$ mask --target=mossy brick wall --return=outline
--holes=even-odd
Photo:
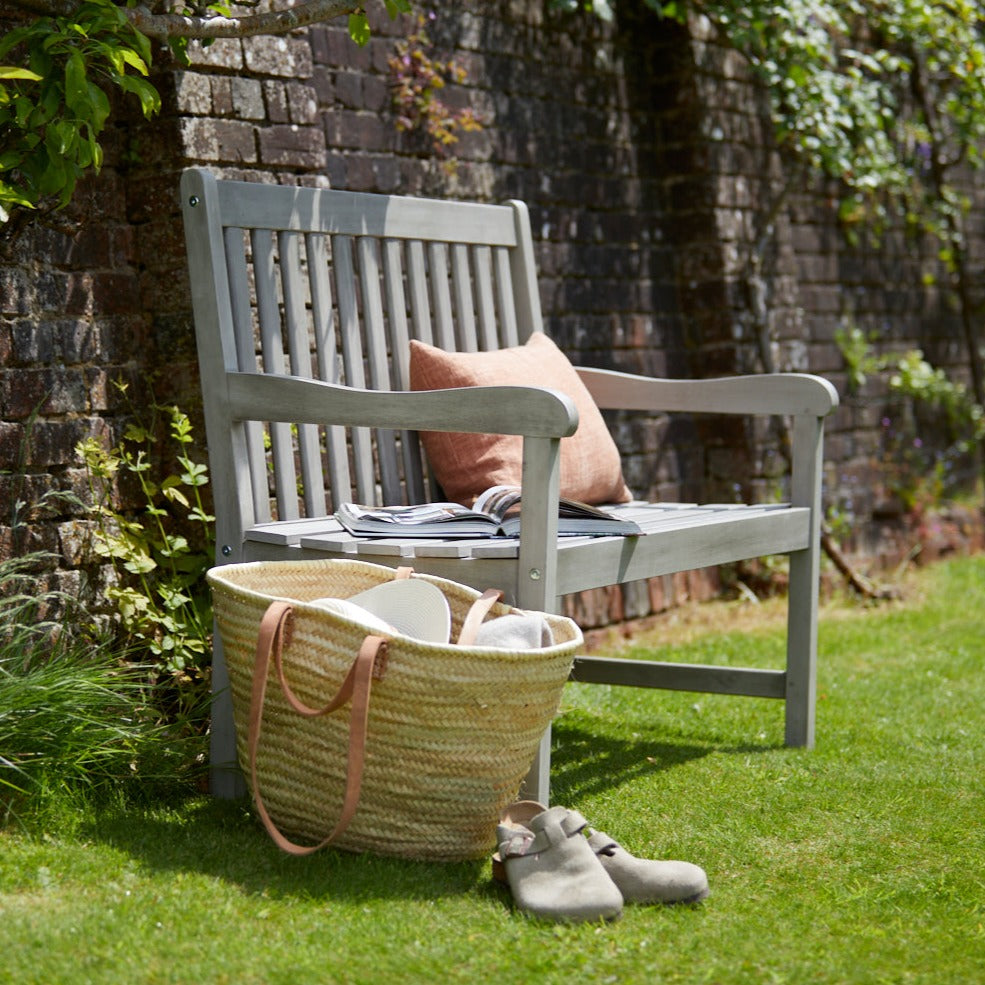
[[[546,327],[576,362],[667,375],[706,376],[775,368],[823,371],[847,389],[833,331],[848,314],[872,329],[891,318],[894,345],[917,344],[958,364],[953,316],[922,290],[909,253],[895,245],[859,254],[840,237],[830,200],[822,193],[802,194],[776,216],[759,283],[750,283],[748,257],[781,176],[767,153],[761,103],[735,59],[724,55],[697,22],[692,36],[639,10],[612,29],[544,11],[545,4],[502,0],[486,3],[436,3],[429,30],[440,54],[455,54],[468,76],[442,93],[452,106],[473,106],[486,125],[457,145],[458,169],[449,174],[421,135],[396,131],[387,64],[408,23],[380,20],[367,47],[355,48],[342,23],[317,26],[289,37],[218,41],[180,69],[160,54],[155,77],[165,99],[162,116],[146,124],[125,104],[115,118],[102,174],[84,183],[61,228],[29,229],[0,263],[0,552],[46,547],[63,556],[50,577],[67,588],[77,585],[85,521],[69,506],[34,508],[50,488],[86,493],[72,447],[88,434],[113,442],[129,410],[113,381],[127,381],[132,402],[176,401],[195,415],[197,379],[177,188],[181,168],[194,163],[249,180],[497,201],[519,196],[531,209]],[[639,493],[666,498],[724,499],[778,495],[782,443],[771,429],[631,414],[612,421],[630,483]],[[832,484],[853,477],[870,490],[880,427],[881,380],[866,394],[850,398],[833,423],[829,454]],[[586,595],[576,605],[586,625],[647,613],[714,589],[707,574]],[[25,502],[17,537],[9,521],[16,501]],[[844,283],[856,284],[848,312]]]

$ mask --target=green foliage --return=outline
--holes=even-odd
[[[975,402],[964,385],[950,380],[941,368],[935,368],[925,360],[920,350],[910,350],[896,361],[889,382],[891,390],[900,395],[921,402],[940,414],[945,422],[956,430],[964,432],[960,445],[960,451],[968,451],[976,443],[985,439],[985,414],[982,407]]]
[[[180,722],[164,723],[156,706],[157,692],[147,668],[125,661],[120,650],[76,600],[56,591],[37,592],[35,579],[45,557],[35,554],[0,561],[0,825],[11,813],[21,817],[36,814],[51,799],[104,797],[111,791],[139,789],[143,792],[191,779],[203,754],[201,738]]]
[[[550,7],[567,12],[574,12],[580,9],[593,14],[605,21],[612,21],[614,17],[614,12],[609,0],[551,0]]]
[[[856,326],[840,325],[835,334],[835,341],[845,362],[848,373],[848,382],[850,391],[857,391],[866,383],[868,376],[884,368],[880,359],[874,355],[871,342],[864,332]]]
[[[932,366],[918,349],[885,356],[877,356],[870,341],[859,328],[852,326],[839,329],[836,339],[848,368],[850,386],[856,390],[865,383],[869,375],[887,373],[891,400],[882,419],[884,467],[890,491],[898,496],[907,510],[915,510],[956,490],[959,480],[955,473],[955,464],[961,459],[973,454],[985,439],[985,413],[964,384],[950,379],[942,369]],[[925,439],[924,430],[933,428],[934,440]]]
[[[159,481],[151,473],[157,439],[156,422],[129,425],[122,441],[109,451],[94,438],[78,444],[77,453],[88,471],[92,500],[91,513],[96,522],[93,548],[98,556],[112,563],[118,579],[105,593],[115,604],[120,622],[133,646],[143,649],[162,670],[182,681],[196,684],[203,679],[210,655],[211,607],[203,575],[213,560],[213,517],[205,511],[201,493],[208,481],[207,466],[191,459],[192,430],[188,417],[176,407],[154,407],[168,420],[169,438],[175,450],[176,470]],[[144,504],[136,517],[114,507],[116,483],[135,480]]]
[[[79,178],[89,169],[98,171],[104,159],[99,139],[111,110],[109,93],[113,87],[136,96],[147,118],[160,110],[160,96],[147,78],[151,57],[149,40],[130,26],[122,9],[109,0],[84,0],[71,16],[43,17],[0,38],[0,221],[15,207],[34,209],[49,203],[61,208],[69,201]]]
[[[348,16],[348,29],[351,39],[360,46],[367,44],[371,36],[371,30],[368,18],[364,10],[359,9]],[[409,13],[412,8],[409,0],[384,0],[384,5],[388,15],[392,19],[396,19],[400,14]]]

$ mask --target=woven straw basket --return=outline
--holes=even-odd
[[[386,645],[385,674],[372,682],[358,807],[347,827],[332,842],[336,847],[400,857],[456,861],[481,856],[493,848],[498,815],[514,798],[556,709],[582,635],[574,621],[545,613],[555,645],[535,650],[434,644],[395,634]],[[249,775],[247,739],[260,625],[272,601],[290,602],[294,623],[283,648],[283,675],[298,701],[320,708],[338,691],[366,638],[366,630],[339,614],[307,604],[318,597],[346,598],[393,578],[393,569],[356,560],[233,563],[208,572],[217,623],[230,678],[240,764]],[[349,729],[346,708],[321,717],[303,717],[293,709],[271,666],[262,702],[262,734],[256,747],[256,800],[262,817],[267,812],[277,828],[293,837],[316,842],[325,838],[340,814],[346,794]],[[451,608],[453,641],[479,593],[457,583],[426,575],[414,575],[440,587]],[[490,618],[513,611],[508,605],[495,603]]]

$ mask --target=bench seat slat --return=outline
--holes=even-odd
[[[645,528],[642,538],[565,536],[558,539],[559,581],[563,590],[558,594],[611,584],[615,573],[621,581],[637,580],[631,574],[636,569],[648,572],[639,578],[757,557],[775,550],[775,544],[782,544],[786,553],[807,547],[809,511],[803,508],[768,506],[735,506],[729,503],[729,508],[678,510],[657,506],[652,511],[663,515],[648,521],[641,510],[634,510],[634,518]],[[519,538],[483,538],[446,541],[421,538],[356,538],[344,531],[333,518],[322,518],[282,524],[261,524],[247,531],[247,540],[301,546],[310,551],[343,551],[369,555],[392,554],[423,557],[517,557]],[[566,588],[568,581],[580,587]]]

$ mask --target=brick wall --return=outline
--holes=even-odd
[[[544,11],[544,4],[505,0],[461,4],[441,0],[428,27],[439,54],[455,53],[468,78],[444,92],[451,105],[474,107],[486,126],[460,141],[454,173],[441,166],[419,134],[396,131],[386,64],[408,23],[380,20],[367,47],[355,48],[341,24],[320,25],[288,37],[217,41],[181,69],[159,55],[155,79],[165,99],[162,115],[148,125],[124,105],[115,117],[102,174],[85,182],[59,228],[32,228],[0,260],[0,553],[43,546],[63,555],[50,577],[66,587],[78,584],[79,512],[68,505],[33,508],[50,488],[85,493],[72,447],[84,435],[115,440],[127,411],[112,381],[125,379],[138,403],[154,398],[177,402],[194,413],[198,401],[193,339],[176,187],[181,168],[192,162],[250,180],[498,201],[523,197],[531,208],[546,327],[576,362],[666,375],[705,376],[772,368],[812,370],[830,375],[847,398],[831,429],[829,498],[850,498],[860,520],[875,509],[885,381],[849,395],[834,330],[848,318],[904,347],[917,344],[947,367],[962,363],[955,319],[940,293],[921,286],[933,257],[896,237],[859,251],[841,237],[826,189],[802,192],[775,215],[756,279],[750,279],[750,258],[782,176],[767,153],[761,103],[735,58],[724,54],[697,22],[692,36],[635,6],[614,29]],[[653,497],[699,499],[762,498],[781,494],[782,444],[774,430],[739,425],[709,429],[703,421],[627,415],[612,421],[633,489]],[[587,625],[658,610],[676,599],[712,591],[713,578],[697,576],[587,597],[577,602]],[[21,499],[24,524],[16,538],[9,519]],[[985,254],[981,229],[974,230],[977,257]]]

